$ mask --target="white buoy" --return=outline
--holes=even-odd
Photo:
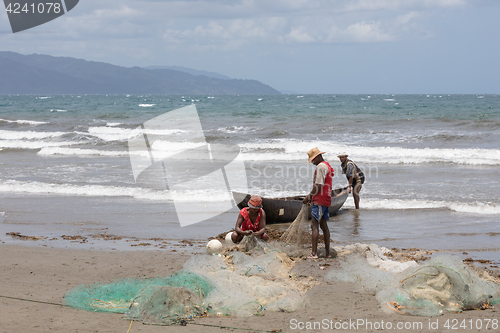
[[[206,247],[209,254],[217,253],[221,251],[222,249],[222,244],[219,240],[213,239],[208,242]]]
[[[225,237],[225,241],[226,245],[230,245],[234,244],[231,237],[233,233],[233,231],[231,231],[227,233]]]

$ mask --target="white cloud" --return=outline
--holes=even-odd
[[[309,34],[305,26],[300,26],[296,27],[292,27],[290,33],[287,34],[286,39],[287,41],[303,43],[313,42],[316,40],[311,36]]]
[[[348,11],[369,11],[392,10],[408,10],[412,11],[417,10],[428,10],[446,8],[457,8],[465,6],[468,2],[465,0],[358,0],[354,1],[348,1],[345,5],[344,9]],[[469,0],[470,2],[475,0]]]
[[[275,0],[133,0],[108,0],[103,2],[87,0],[79,3],[71,12],[39,28],[31,29],[32,33],[0,36],[0,48],[4,50],[45,53],[49,45],[57,45],[57,40],[64,40],[65,49],[55,47],[59,54],[72,56],[87,53],[104,55],[106,49],[114,49],[119,54],[126,52],[135,56],[147,58],[147,54],[153,54],[153,49],[170,50],[203,49],[225,52],[237,50],[243,52],[245,46],[255,48],[272,46],[335,43],[373,43],[427,38],[432,35],[432,29],[426,25],[437,13],[479,3],[493,5],[487,0]],[[52,35],[34,37],[36,31],[56,31],[57,39]],[[0,17],[0,22],[7,19],[5,14]]]
[[[393,40],[395,37],[389,34],[382,31],[380,22],[358,22],[347,27],[343,32],[343,39],[353,42],[385,42]]]
[[[274,18],[260,19],[256,20],[248,19],[222,20],[218,21],[212,20],[203,25],[199,25],[191,29],[180,30],[178,29],[168,29],[164,32],[163,37],[165,41],[176,43],[184,43],[192,40],[202,44],[213,43],[222,43],[238,41],[238,44],[257,41],[277,41],[276,38],[283,34],[283,30],[286,26],[286,20],[282,18]]]
[[[68,14],[54,21],[51,26],[73,38],[85,39],[94,38],[107,38],[120,39],[133,38],[162,39],[164,43],[183,44],[198,43],[220,45],[226,43],[236,44],[259,43],[292,43],[379,42],[409,38],[422,35],[418,22],[422,13],[441,8],[457,8],[467,4],[467,0],[258,0],[194,0],[190,1],[128,0],[109,0],[102,2],[89,0],[81,2]]]
[[[140,14],[140,11],[132,8],[126,5],[124,5],[117,9],[114,8],[110,9],[98,9],[94,10],[93,14],[99,18],[104,19],[109,19],[130,18]]]

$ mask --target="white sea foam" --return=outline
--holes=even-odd
[[[54,147],[67,146],[80,144],[83,142],[67,142],[69,141],[61,142],[57,142],[37,141],[33,141],[11,140],[0,140],[0,147],[14,149],[38,149],[46,147]]]
[[[0,139],[3,140],[24,140],[22,139],[31,140],[35,139],[37,140],[41,139],[59,137],[68,133],[64,132],[47,132],[25,131],[18,131],[0,130]]]
[[[121,123],[113,123],[109,122],[105,124],[107,125],[105,126],[113,127],[121,125]]]
[[[363,198],[362,203],[362,208],[367,209],[403,210],[414,209],[449,209],[456,212],[465,213],[485,215],[495,215],[500,214],[500,205],[495,203],[473,202],[453,202],[443,201],[421,200],[386,199],[381,199]],[[351,200],[347,200],[344,206],[348,208],[353,208],[354,206]]]
[[[126,150],[105,150],[91,149],[75,148],[59,147],[46,147],[41,149],[37,154],[46,156],[57,155],[90,156],[100,156],[117,157],[135,155],[146,157],[150,156],[148,151],[135,150],[130,152]],[[192,149],[204,146],[207,143],[175,142],[156,140],[151,146],[152,152],[154,155],[155,159],[165,159],[173,155]]]
[[[48,122],[39,121],[27,120],[14,120],[0,119],[0,122],[15,123],[21,124],[36,125],[47,124]]]
[[[238,156],[238,160],[253,161],[305,161],[306,151],[316,146],[326,152],[325,159],[331,161],[336,161],[338,152],[347,152],[354,161],[361,165],[374,164],[416,164],[443,163],[465,165],[487,165],[491,166],[500,165],[500,150],[496,149],[426,149],[391,147],[370,147],[350,146],[323,141],[305,141],[290,139],[277,139],[256,143],[243,143],[239,144],[242,153]],[[168,140],[156,140],[150,145],[153,150],[164,158],[183,151],[199,147],[206,143],[196,142],[180,142]],[[126,129],[106,126],[89,128],[89,133],[107,141],[124,141],[139,134],[135,129]],[[110,156],[122,156],[124,151],[108,151],[80,149],[76,150],[70,149],[44,149],[39,154],[97,155]],[[9,140],[0,140],[0,147],[11,148],[36,148],[65,146],[79,143],[59,142],[55,143],[49,142],[44,143]],[[166,137],[177,134],[176,130],[161,130],[159,131],[147,131],[148,134],[164,135]],[[58,132],[48,132],[46,137],[53,135]],[[25,133],[18,137],[27,137]]]
[[[204,146],[207,144],[204,142],[175,142],[160,140],[156,140],[151,146],[155,159],[159,158],[163,159],[176,154],[192,149]]]
[[[49,111],[54,112],[67,112],[67,110],[61,109],[52,109]]]
[[[98,127],[89,127],[88,134],[97,137],[102,140],[107,141],[125,141],[129,139],[133,138],[143,133],[147,134],[151,134],[159,136],[166,136],[173,135],[186,132],[186,131],[178,129],[174,129],[152,130],[151,129],[145,130],[138,130],[137,128],[131,129],[118,127],[104,126],[100,126]]]
[[[107,141],[125,141],[129,139],[139,135],[141,133],[136,129],[131,129],[115,127],[103,126],[97,127],[89,127],[88,134],[97,137],[102,140]]]
[[[336,155],[341,152],[346,151],[353,160],[362,164],[413,164],[436,163],[444,163],[468,165],[500,165],[500,150],[496,149],[480,149],[476,148],[460,149],[428,148],[420,149],[416,148],[351,146],[324,141],[306,141],[291,139],[275,139],[263,142],[255,143],[244,143],[240,144],[244,159],[248,161],[276,161],[305,160],[306,152],[313,147],[317,147],[326,152],[325,157],[328,160],[337,159]]]
[[[152,107],[156,105],[157,104],[139,104],[140,107]]]
[[[131,154],[127,151],[111,151],[107,150],[87,149],[77,148],[55,147],[46,147],[41,149],[37,154],[46,156],[57,155],[62,155],[85,156],[108,156],[113,157],[128,156]],[[140,155],[147,157],[148,155],[147,151]],[[134,152],[134,154],[139,154],[139,152]]]
[[[256,129],[251,127],[245,126],[229,126],[227,127],[222,127],[217,129],[217,131],[225,133],[234,133],[250,131],[255,131]]]
[[[101,197],[128,197],[141,200],[171,202],[174,197],[176,202],[221,202],[228,199],[228,191],[206,190],[192,190],[180,191],[158,190],[136,187],[96,185],[53,184],[40,182],[28,182],[22,181],[8,180],[0,183],[0,193],[18,193],[38,195],[63,195],[78,196]]]

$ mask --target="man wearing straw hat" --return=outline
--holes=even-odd
[[[312,162],[316,167],[313,182],[313,188],[309,194],[304,198],[303,203],[308,204],[312,203],[312,250],[311,255],[307,258],[314,259],[318,259],[317,250],[319,235],[318,225],[322,229],[324,237],[326,257],[330,259],[330,232],[327,223],[329,219],[329,208],[331,204],[332,186],[334,171],[330,164],[325,161],[322,156],[325,152],[322,152],[316,147],[307,152],[309,158],[308,163]]]
[[[236,223],[235,230],[231,236],[233,243],[240,243],[244,236],[248,236],[252,235],[262,240],[267,241],[269,240],[269,236],[265,233],[266,221],[266,215],[262,207],[262,197],[253,194],[248,201],[248,207],[241,209]]]
[[[342,173],[345,174],[348,181],[349,182],[348,187],[348,192],[351,193],[352,188],[352,192],[356,210],[359,209],[359,205],[360,199],[359,194],[361,190],[363,184],[365,180],[364,174],[354,162],[347,158],[349,156],[345,153],[342,153],[336,156],[340,159],[342,169]]]

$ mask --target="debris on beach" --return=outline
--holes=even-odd
[[[66,235],[62,235],[61,237],[63,240],[67,240],[75,242],[86,243],[87,241],[87,237],[77,235],[73,236]]]
[[[138,244],[131,244],[132,247],[143,246],[150,246],[153,244],[145,242],[142,242]]]
[[[42,240],[46,239],[47,237],[29,236],[23,235],[18,232],[10,232],[5,234],[7,235],[17,239],[24,240],[31,240],[35,241]]]
[[[268,236],[270,241],[274,241],[285,242],[284,238],[281,237],[284,235],[285,231],[281,231],[274,228],[268,227],[266,227],[265,231]],[[214,237],[210,237],[208,238],[209,240],[216,239],[224,243],[225,239],[225,235],[226,236],[228,232],[223,232]],[[302,243],[306,244],[305,243],[309,244],[312,236],[311,233],[306,231],[303,238],[302,239],[306,240]],[[324,243],[324,238],[323,234],[319,234],[319,243]],[[333,240],[330,241],[333,242]]]
[[[98,239],[102,238],[104,240],[122,240],[123,238],[124,237],[120,236],[109,234],[102,233],[100,234],[93,235],[93,238]]]

